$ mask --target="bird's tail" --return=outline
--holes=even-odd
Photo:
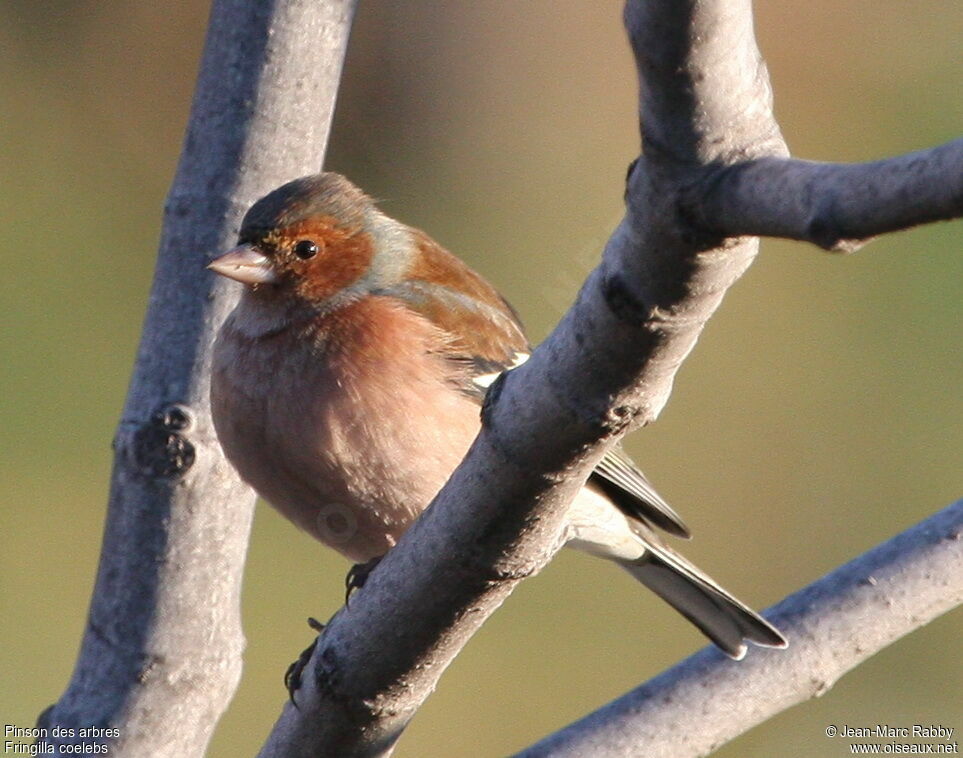
[[[621,560],[617,562],[643,584],[662,598],[698,628],[714,643],[731,658],[739,660],[745,656],[748,641],[767,647],[786,648],[787,642],[777,629],[682,557],[666,547],[649,545],[644,557],[634,561]]]

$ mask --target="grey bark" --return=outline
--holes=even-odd
[[[634,690],[516,755],[520,758],[616,758],[643,755],[649,758],[693,758],[706,755],[755,725],[796,704],[825,693],[844,674],[901,637],[963,603],[963,499],[804,588],[770,609],[766,615],[792,640],[789,652],[754,649],[743,662],[733,662],[713,649],[706,648]]]
[[[109,745],[111,756],[201,756],[240,679],[243,638],[240,626],[239,595],[254,498],[223,458],[212,429],[208,406],[211,337],[236,300],[237,290],[204,269],[211,255],[233,244],[241,216],[252,201],[281,182],[317,170],[323,158],[355,0],[276,0],[216,0],[213,6],[197,88],[179,166],[166,203],[157,266],[135,368],[114,444],[115,456],[101,559],[84,637],[72,679],[59,701],[42,715],[39,726],[75,730],[96,726],[117,728],[117,738],[50,738],[49,744],[102,742]]]
[[[938,147],[893,158],[863,164],[841,165],[798,160],[761,159],[719,169],[699,186],[694,197],[684,203],[707,232],[728,236],[748,234],[804,240],[836,252],[853,252],[877,235],[920,224],[959,217],[963,212],[963,138]]]

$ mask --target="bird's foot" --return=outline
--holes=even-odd
[[[345,584],[346,588],[345,603],[347,605],[353,592],[363,587],[371,573],[380,562],[383,556],[378,556],[364,563],[356,564],[351,567],[346,575]]]
[[[318,641],[317,637],[305,650],[301,652],[297,660],[291,663],[287,669],[284,676],[284,683],[285,687],[288,692],[290,701],[296,708],[298,707],[294,696],[296,691],[300,688],[302,680],[302,673],[310,660]],[[307,624],[320,635],[324,630],[324,625],[312,617],[308,617]]]

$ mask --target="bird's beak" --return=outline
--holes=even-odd
[[[207,267],[217,273],[226,277],[245,284],[270,284],[278,282],[278,278],[270,260],[250,244],[242,244],[212,261]]]

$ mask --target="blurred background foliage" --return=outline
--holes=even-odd
[[[60,694],[70,675],[96,567],[111,456],[110,442],[128,380],[152,272],[161,208],[179,150],[209,8],[197,0],[155,3],[144,0],[7,0],[0,8],[2,297],[0,512],[0,721],[25,727]],[[678,378],[673,398],[658,423],[632,437],[627,446],[695,530],[685,552],[748,602],[763,608],[962,495],[961,226],[939,224],[882,239],[854,257],[834,257],[799,244],[765,242],[758,263],[732,291]],[[370,2],[357,19],[327,165],[353,177],[397,217],[423,227],[486,274],[520,308],[535,341],[545,336],[572,299],[620,214],[623,174],[637,150],[634,70],[620,24],[620,3],[579,0]],[[693,629],[619,571],[580,555],[562,554],[542,575],[524,584],[460,656],[401,742],[398,756],[497,756],[521,747],[657,673],[704,643]],[[777,112],[792,149],[800,157],[841,161],[869,160],[934,145],[957,136],[963,119],[963,5],[942,0],[851,0],[847,2],[758,2],[757,31],[775,83]],[[302,619],[330,615],[341,603],[345,563],[259,505],[245,584],[246,677],[210,748],[214,758],[253,754],[284,702],[281,673],[312,636]],[[821,698],[785,713],[719,751],[719,756],[843,756],[849,747],[824,737],[826,724],[937,723],[963,730],[962,616],[959,609],[879,654]]]

